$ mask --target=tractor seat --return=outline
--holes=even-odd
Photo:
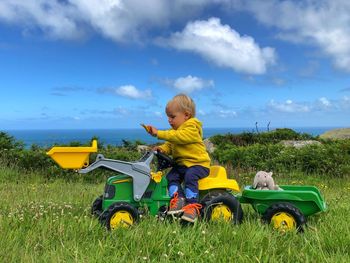
[[[199,190],[204,190],[220,188],[223,189],[230,189],[239,193],[240,189],[235,179],[227,179],[227,176],[225,168],[221,166],[211,166],[209,176],[199,180],[198,182],[198,186]]]

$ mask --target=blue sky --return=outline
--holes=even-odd
[[[148,123],[160,127],[168,127],[164,107],[170,98],[180,92],[186,93],[193,97],[197,105],[197,116],[206,127],[255,127],[256,121],[261,128],[271,122],[270,127],[349,127],[350,113],[350,2],[346,0],[306,0],[302,1],[252,0],[248,1],[236,0],[176,0],[172,1],[158,0],[26,0],[1,0],[0,8],[0,129],[66,129],[89,128],[136,128],[141,123]]]

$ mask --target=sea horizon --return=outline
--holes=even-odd
[[[146,144],[154,144],[162,141],[149,135],[141,128],[124,128],[104,129],[99,129],[8,129],[0,130],[7,133],[15,138],[15,139],[24,143],[25,147],[29,147],[34,144],[43,147],[49,147],[56,144],[66,144],[72,142],[79,142],[83,144],[88,144],[93,137],[97,137],[100,143],[107,145],[114,145],[118,146],[122,145],[124,140],[133,142],[135,141],[139,141]],[[219,127],[216,128],[212,127],[203,128],[203,137],[206,138],[219,134],[229,134],[227,133],[235,134],[243,132],[257,132],[256,127],[225,127],[227,128]],[[320,135],[328,130],[339,128],[342,127],[269,127],[270,131],[280,128],[290,128],[297,132],[310,134],[314,136]],[[258,132],[266,132],[267,128],[262,129],[258,127]]]

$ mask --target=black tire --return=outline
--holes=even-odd
[[[102,213],[102,208],[103,196],[101,195],[95,199],[91,207],[91,214],[97,217],[99,217]]]
[[[219,208],[220,209],[223,207],[230,210],[231,215],[229,219],[225,218],[235,224],[239,224],[242,223],[243,217],[243,211],[241,205],[237,199],[231,194],[224,190],[219,190],[215,191],[211,191],[200,201],[203,206],[202,211],[202,216],[205,220],[210,221],[214,220],[213,216],[214,211]]]
[[[105,225],[108,230],[113,230],[117,227],[121,226],[124,227],[128,227],[138,222],[139,218],[139,215],[138,210],[129,204],[124,202],[119,202],[112,204],[103,214],[104,219],[101,219],[101,222],[104,222]],[[118,212],[123,218],[124,216],[128,219],[120,221],[118,226],[114,225],[113,221]]]
[[[167,217],[167,206],[161,206],[158,210],[157,217],[159,221],[165,221],[165,220]]]
[[[275,227],[277,230],[282,231],[291,230],[295,229],[299,232],[303,232],[303,227],[306,223],[306,219],[302,212],[296,207],[290,203],[284,202],[279,202],[281,203],[276,203],[270,206],[265,212],[262,217],[263,221],[264,222],[268,224],[274,224],[274,218],[279,217],[277,216],[283,215],[290,219],[286,221],[281,220],[283,225]],[[291,218],[288,217],[292,217],[295,221],[290,224]]]

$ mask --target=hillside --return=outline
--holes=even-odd
[[[320,138],[325,139],[350,139],[350,128],[338,128],[340,129],[336,129],[330,130],[326,132],[321,135],[320,134]]]

